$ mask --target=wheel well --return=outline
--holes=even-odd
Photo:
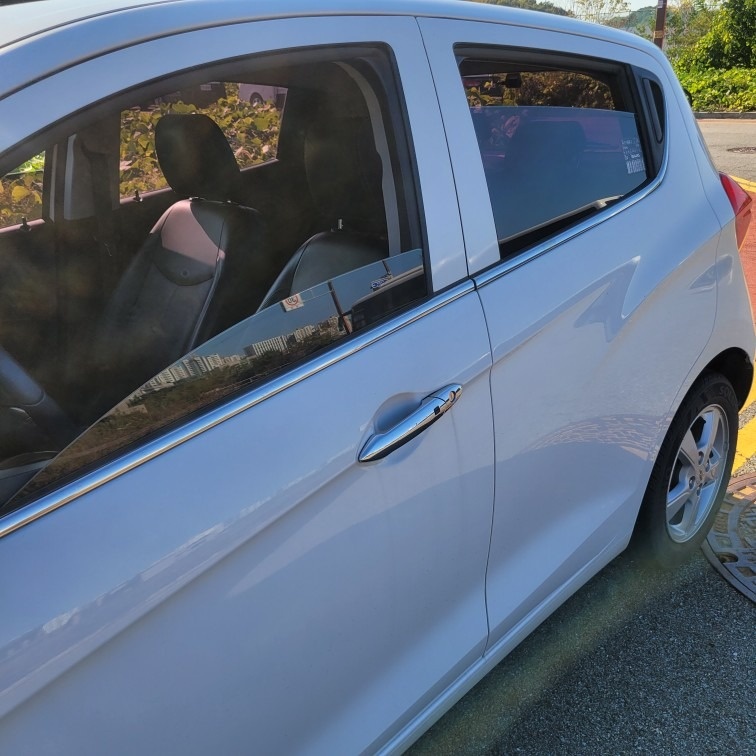
[[[706,370],[717,372],[725,376],[731,383],[738,399],[741,410],[751,390],[754,373],[753,362],[743,350],[736,348],[731,348],[721,353],[707,365]]]

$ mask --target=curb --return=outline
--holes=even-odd
[[[747,120],[756,119],[756,112],[716,112],[694,111],[695,118],[700,119],[745,119]]]
[[[750,181],[749,180],[734,176],[730,177],[735,181],[747,192],[752,193],[756,193],[756,182]]]

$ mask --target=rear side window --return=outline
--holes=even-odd
[[[0,228],[11,226],[42,218],[42,188],[44,168],[44,153],[32,157],[13,170],[0,178]]]
[[[574,68],[546,54],[542,60],[512,53],[496,57],[462,57],[460,71],[479,147],[489,191],[502,256],[510,255],[595,213],[646,184],[653,173],[645,152],[629,86],[619,66],[577,63]]]

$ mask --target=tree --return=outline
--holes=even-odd
[[[628,13],[628,6],[626,0],[572,0],[572,11],[579,19],[597,23],[606,23]]]
[[[711,68],[722,69],[739,67],[744,68],[756,68],[756,0],[726,0],[716,13],[709,29],[695,44],[687,57],[687,61],[691,67],[702,69]]]
[[[569,11],[547,0],[542,2],[538,0],[472,0],[475,2],[532,10],[540,11],[563,16],[570,16],[574,15]]]
[[[667,10],[664,49],[673,64],[681,61],[687,66],[687,61],[698,42],[710,31],[719,11],[719,0],[678,0],[674,4],[670,4]],[[629,13],[622,28],[635,33],[649,40],[653,40],[657,9],[656,6],[648,6]]]

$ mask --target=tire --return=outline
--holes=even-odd
[[[739,404],[730,382],[717,372],[704,375],[694,384],[674,418],[657,457],[641,507],[633,539],[638,551],[661,568],[670,568],[682,564],[694,554],[710,529],[724,497],[731,473],[737,441]]]

